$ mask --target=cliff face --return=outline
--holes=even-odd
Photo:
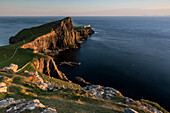
[[[29,48],[34,49],[34,52],[39,53],[52,53],[54,54],[61,50],[63,50],[69,48],[77,48],[79,43],[80,42],[82,38],[86,38],[91,34],[95,32],[90,28],[82,28],[82,29],[78,31],[74,30],[73,23],[72,19],[70,18],[66,18],[61,21],[55,24],[56,23],[50,23],[54,26],[52,31],[51,32],[36,38],[34,41],[25,44],[20,48],[25,48],[23,49]]]
[[[71,48],[77,48],[79,44],[80,43],[81,43],[83,38],[86,38],[94,32],[90,27],[86,28],[82,27],[73,27],[73,20],[69,17],[68,17],[62,20],[56,21],[49,23],[36,27],[28,29],[25,29],[21,31],[15,36],[10,38],[10,43],[17,43],[21,41],[27,42],[29,42],[22,45],[21,48],[27,49],[28,48],[33,49],[35,53],[43,53],[52,56],[57,54],[61,51]],[[34,63],[34,67],[40,71],[42,73],[64,80],[68,80],[66,76],[61,72],[58,69],[52,57],[48,58],[41,58],[35,61]]]
[[[63,73],[60,71],[58,69],[53,59],[54,58],[49,57],[47,58],[42,58],[38,59],[33,62],[34,68],[39,70],[40,73],[44,73],[45,74],[59,79],[67,81],[68,80],[64,73]]]

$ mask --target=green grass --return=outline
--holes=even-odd
[[[105,100],[92,97],[88,92],[81,90],[80,86],[71,82],[67,82],[39,73],[40,76],[46,81],[50,81],[54,86],[58,86],[63,87],[62,89],[54,92],[50,92],[44,91],[40,89],[35,85],[31,84],[31,80],[29,83],[29,76],[31,75],[20,73],[15,74],[7,72],[1,72],[0,70],[0,78],[1,82],[5,82],[7,85],[8,89],[8,93],[0,93],[0,98],[3,99],[9,98],[22,99],[30,100],[35,99],[39,99],[45,106],[55,108],[59,113],[63,113],[68,112],[66,113],[81,112],[85,112],[89,113],[93,112],[100,113],[123,113],[126,107],[134,109],[140,113],[150,113],[150,112],[141,108],[137,105],[132,105],[120,104],[123,100],[123,96],[121,96],[117,95],[113,100]],[[166,113],[169,113],[163,109],[159,109],[162,108],[156,103],[150,101],[144,100],[141,101]],[[42,111],[42,109],[37,109],[32,112],[37,112]],[[5,78],[9,78],[13,80],[10,81],[5,81]],[[78,90],[73,90],[69,88],[75,88]],[[1,109],[4,110],[6,109]]]
[[[19,67],[20,68],[22,67],[29,62],[33,60],[33,58],[43,57],[41,56],[43,55],[33,53],[33,50],[29,49],[23,49],[22,48],[18,49],[18,50],[13,58],[6,62],[0,65],[0,69],[1,69],[6,66],[8,66],[12,63],[17,64]],[[6,61],[8,59],[12,56],[15,50],[16,46],[7,48],[3,47],[0,47],[0,54],[3,56],[0,58],[0,62]],[[8,57],[4,58],[6,57],[2,57],[6,55]]]
[[[64,88],[55,92],[51,92],[43,91],[36,86],[31,84],[31,83],[25,81],[27,76],[29,75],[17,74],[13,74],[7,73],[8,76],[4,76],[4,74],[7,72],[0,72],[0,77],[7,77],[10,75],[10,79],[11,77],[13,80],[8,82],[6,81],[2,81],[5,82],[7,85],[8,89],[8,93],[1,93],[0,96],[1,99],[12,98],[19,99],[23,99],[23,98],[27,100],[38,99],[45,105],[48,107],[51,107],[57,109],[58,112],[61,113],[65,113],[65,112],[69,113],[76,112],[94,112],[105,113],[103,112],[113,113],[117,112],[118,113],[123,113],[124,109],[125,106],[120,105],[111,101],[104,100],[100,99],[92,98],[88,93],[81,90],[80,90],[80,86],[76,85],[76,84],[63,81],[49,77],[50,78],[45,78],[52,82],[53,85],[59,85],[63,86],[64,84],[65,90]],[[68,87],[71,87],[72,85],[72,88],[79,88],[78,90],[65,89]],[[46,75],[41,75],[42,77]],[[37,110],[33,111],[36,112],[37,112]]]
[[[84,112],[89,113],[93,112],[102,113],[123,113],[125,108],[128,107],[132,108],[140,112],[141,113],[148,113],[148,111],[142,109],[138,106],[136,105],[130,106],[123,104],[119,103],[123,101],[123,97],[119,96],[117,96],[112,100],[105,100],[92,97],[88,92],[84,91],[81,90],[81,86],[71,82],[67,82],[39,73],[39,75],[45,80],[43,81],[47,81],[51,82],[54,86],[58,86],[63,88],[62,89],[55,92],[49,92],[43,91],[36,86],[27,81],[29,76],[29,75],[25,74],[21,74],[20,72],[16,73],[16,74],[3,71],[0,71],[0,82],[5,82],[7,85],[8,89],[8,93],[0,93],[0,97],[1,99],[12,98],[19,99],[23,99],[23,98],[27,100],[38,99],[45,105],[49,107],[55,108],[60,113],[66,113],[64,112],[70,113],[77,112],[79,113]],[[57,21],[42,25],[43,26],[34,27],[29,29],[25,29],[18,33],[15,37],[19,40],[24,40],[18,43],[6,46],[0,47],[0,63],[5,61],[11,57],[15,51],[17,47],[29,42],[32,41],[38,37],[48,33],[55,29],[56,23],[60,24],[61,20]],[[32,63],[37,59],[44,57],[49,57],[39,54],[33,53],[33,50],[29,49],[25,49],[19,48],[14,57],[10,60],[0,65],[0,69],[11,64],[12,63],[17,64],[20,68],[22,67],[29,62],[30,62],[25,68],[20,71],[22,71],[26,70],[31,71],[37,71],[34,67]],[[167,111],[165,110],[156,103],[144,100],[141,101],[144,102],[144,103],[154,107],[166,113]],[[83,30],[83,27],[77,27],[74,27],[74,30],[79,31],[79,30]],[[37,108],[36,110],[30,112],[39,112],[43,110]],[[1,111],[5,111],[7,109],[1,109]],[[11,81],[7,81],[7,78],[11,79],[9,80]],[[72,89],[76,89],[77,90],[72,90]]]
[[[147,105],[155,108],[161,111],[163,111],[163,113],[170,113],[167,111],[158,104],[158,103],[147,100],[143,99],[141,99],[141,102]]]

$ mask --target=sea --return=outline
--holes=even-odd
[[[147,99],[158,103],[166,109],[170,111],[170,17],[72,17],[74,22],[74,26],[84,26],[90,24],[93,29],[95,33],[82,43],[82,47],[78,49],[67,50],[54,57],[57,64],[63,61],[68,61],[81,62],[82,65],[73,67],[65,66],[58,66],[61,71],[65,73],[68,78],[74,82],[76,82],[75,77],[79,76],[83,78],[87,81],[93,84],[100,84],[100,85],[112,87],[118,90],[125,96],[135,99]],[[0,46],[9,45],[9,38],[17,33],[24,28],[28,28],[36,26],[60,19],[65,17],[0,17]]]

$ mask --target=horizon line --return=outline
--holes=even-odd
[[[111,16],[112,15],[104,16],[100,15],[94,16],[88,15],[90,16],[82,16],[84,15],[76,16],[65,16],[59,15],[61,16],[57,15],[58,16],[53,15],[49,16],[43,15],[39,16],[31,15],[7,15],[9,16],[4,15],[0,15],[0,17],[170,17],[170,15],[142,15],[134,16],[136,15],[131,15],[127,16],[129,15],[125,16],[127,15],[123,16],[125,15],[119,16],[113,16],[115,15]]]

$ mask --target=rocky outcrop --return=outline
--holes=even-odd
[[[37,71],[33,72],[25,71],[21,73],[29,74],[30,76],[34,76],[32,77],[36,79],[36,82],[32,83],[38,86],[36,87],[38,87],[43,90],[46,91],[56,91],[62,88],[58,86],[53,86],[50,82],[46,81],[45,81],[39,76]]]
[[[88,86],[81,88],[84,90],[88,92],[94,96],[98,98],[105,99],[110,99],[114,98],[116,94],[121,95],[121,93],[117,90],[113,88],[109,87],[106,87],[98,85],[90,85],[92,86]]]
[[[138,113],[138,112],[134,110],[129,108],[125,108],[125,109],[124,113]]]
[[[71,48],[78,48],[79,44],[82,40],[82,39],[86,38],[94,32],[89,26],[89,28],[77,27],[79,28],[75,30],[75,29],[73,26],[73,22],[72,18],[69,17],[65,18],[65,19],[45,24],[44,25],[28,29],[25,29],[21,31],[15,36],[11,38],[10,39],[10,43],[17,43],[21,41],[27,42],[29,42],[22,45],[21,48],[27,49],[28,48],[33,49],[35,53],[42,53],[53,56],[54,55],[58,54],[61,51]],[[33,64],[36,70],[37,68],[39,72],[40,72],[53,77],[58,78],[62,80],[68,80],[64,73],[63,73],[60,71],[58,69],[53,59],[54,58],[41,58],[37,60],[33,62]],[[69,65],[80,65],[79,63],[75,64],[76,63],[69,63]],[[13,70],[14,72],[17,70]]]
[[[73,25],[73,21],[72,19],[68,17],[58,22],[52,22],[45,25],[51,26],[53,26],[52,31],[48,33],[38,37],[34,40],[28,43],[24,44],[21,48],[25,48],[23,49],[29,48],[34,49],[34,52],[39,53],[46,53],[46,54],[50,53],[52,56],[52,53],[56,53],[56,54],[60,51],[71,48],[77,48],[79,44],[79,40],[80,42],[82,38],[86,38],[91,34],[95,32],[90,28],[82,28],[81,30],[75,31]],[[43,26],[45,27],[47,26]]]
[[[148,106],[148,107],[143,105],[142,107],[141,105],[141,108],[151,111],[153,113],[163,113],[163,112],[156,109]]]
[[[52,57],[48,57],[46,58],[41,58],[34,61],[33,64],[36,70],[37,68],[38,70],[38,71],[45,74],[62,80],[68,81],[68,79],[65,75],[65,74],[58,70],[57,66],[54,61]]]
[[[81,77],[75,77],[75,79],[80,83],[77,83],[83,86],[92,85],[90,84],[92,83],[88,82]]]
[[[64,65],[73,66],[80,66],[81,65],[80,61],[79,63],[74,62],[64,61],[65,62],[61,62],[60,65]]]
[[[7,92],[7,88],[6,83],[2,82],[0,84],[0,93],[4,93]]]
[[[25,99],[22,103],[16,104],[18,105],[13,106],[7,110],[6,111],[7,113],[11,113],[11,112],[15,113],[19,113],[27,110],[34,110],[34,109],[39,107],[40,108],[45,108],[45,106],[41,103],[40,102],[38,99],[34,99],[34,100],[26,102]]]
[[[18,65],[12,63],[12,65],[11,63],[8,67],[4,67],[3,70],[6,70],[12,72],[17,72],[18,66]]]
[[[56,109],[48,108],[45,109],[45,110],[40,113],[57,113]]]
[[[26,101],[25,100],[25,99],[16,100],[13,98],[8,98],[5,100],[1,100],[0,103],[0,108],[4,108],[12,104],[18,104]]]
[[[4,100],[1,100],[0,103],[0,108],[6,108],[7,108],[6,112],[7,113],[19,113],[24,112],[28,110],[30,111],[28,112],[30,112],[36,108],[45,108],[47,109],[45,109],[40,113],[57,113],[55,109],[49,108],[47,108],[41,103],[40,102],[38,99],[30,100],[32,101],[27,101],[24,99],[15,100],[14,98],[8,98]],[[8,108],[6,107],[10,106],[12,107]]]

